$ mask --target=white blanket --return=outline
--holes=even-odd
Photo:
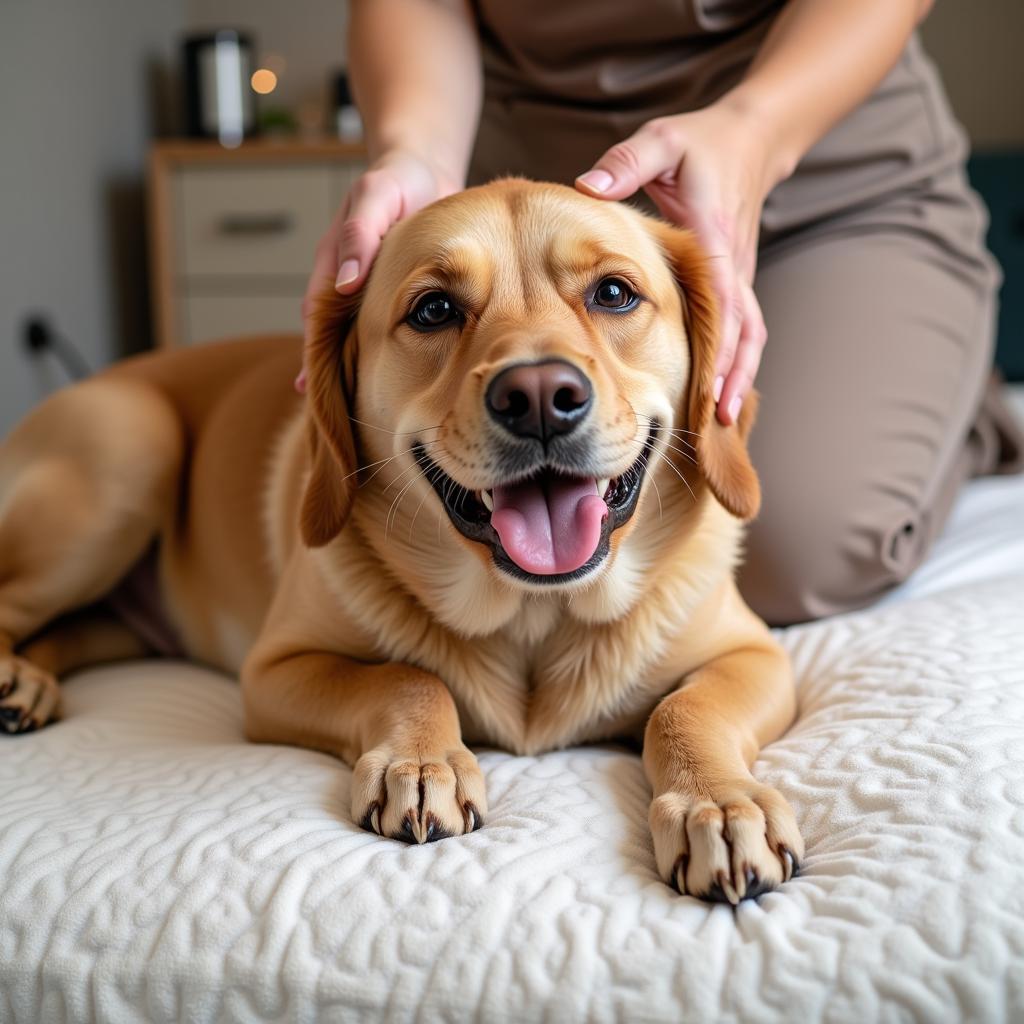
[[[348,818],[350,771],[326,755],[243,743],[237,686],[206,671],[170,663],[124,665],[83,674],[66,685],[66,720],[37,734],[0,741],[0,1021],[552,1021],[1024,1021],[1024,479],[974,483],[927,570],[880,608],[785,632],[799,676],[800,716],[789,735],[765,751],[755,771],[790,797],[808,846],[802,877],[736,911],[678,896],[658,880],[645,819],[649,794],[637,756],[615,748],[584,749],[526,758],[483,752],[491,808],[485,828],[471,836],[414,848],[361,832]]]

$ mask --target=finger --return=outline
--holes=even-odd
[[[337,258],[336,290],[349,295],[358,290],[364,282],[384,236],[392,225],[400,218],[402,210],[401,190],[392,175],[384,171],[370,171],[363,175],[354,187],[350,200],[350,207],[341,227]]]
[[[720,400],[726,379],[734,363],[739,345],[743,323],[740,284],[733,271],[730,258],[724,254],[711,257],[712,285],[720,303],[720,336],[716,354],[715,367],[714,398],[717,404]]]
[[[683,154],[682,139],[668,118],[648,122],[632,136],[607,150],[591,169],[578,177],[575,182],[577,188],[593,196],[608,199],[625,199],[661,175],[675,173]]]
[[[743,283],[739,289],[743,305],[743,315],[735,359],[724,381],[718,406],[718,420],[726,426],[737,421],[744,400],[752,387],[760,364],[767,337],[767,331],[759,305],[752,289]]]

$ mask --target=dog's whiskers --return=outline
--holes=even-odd
[[[665,446],[683,456],[695,465],[699,465],[698,460],[690,453],[678,447],[670,442],[666,441]]]
[[[405,478],[411,472],[416,471],[421,469],[417,461],[413,461],[411,465],[407,467],[403,470],[383,488],[383,493],[385,493]]]
[[[412,542],[413,531],[416,520],[423,505],[433,490],[433,485],[436,479],[444,473],[440,468],[436,466],[431,469],[430,473],[425,474],[427,479],[431,486],[426,491],[417,507],[410,523],[409,532],[409,541]],[[439,517],[439,526],[440,524],[440,515]]]
[[[659,424],[659,429],[669,434],[674,435],[684,434],[699,438],[704,436],[699,433],[681,428],[668,428],[663,425]],[[654,422],[652,418],[634,412],[634,416],[638,423],[638,425],[642,420],[648,428]],[[683,441],[689,445],[689,442]],[[682,438],[676,438],[682,440]]]
[[[352,422],[396,436],[407,436],[420,433],[425,431],[441,429],[441,425],[428,426],[409,431],[398,432],[364,421],[350,415],[349,418]]]
[[[649,470],[649,460],[645,452],[641,452],[639,458],[650,481],[654,487],[658,501],[659,507],[659,521],[663,519],[663,510],[662,499],[660,494],[660,490],[655,479]]]
[[[360,487],[368,483],[388,464],[404,455],[411,453],[418,445],[414,445],[389,457],[369,463],[359,467],[341,478],[344,481],[374,467],[379,467]],[[422,447],[427,447],[439,443],[438,439],[434,441],[422,442]]]
[[[386,518],[385,531],[385,543],[387,542],[389,533],[393,525],[397,523],[399,504],[402,498],[407,492],[416,482],[418,475],[414,475],[406,484],[398,494],[392,503]]]
[[[686,487],[694,501],[696,502],[696,496],[687,480],[678,467],[673,464],[670,460],[666,458],[661,451],[654,453],[663,460],[676,474]]]
[[[633,439],[632,443],[642,446],[642,451],[640,457],[645,459],[648,467],[650,467],[650,462],[647,453],[653,451],[653,454],[661,458],[670,469],[676,474],[686,487],[694,501],[696,501],[696,497],[689,483],[678,467],[659,450],[648,449],[646,443]],[[653,475],[651,475],[652,484],[654,482]]]
[[[666,441],[665,446],[670,449],[685,457],[695,465],[699,465],[698,461],[693,455],[671,443],[671,441]],[[633,438],[628,442],[646,449],[646,441]],[[684,441],[682,443],[687,444],[695,453],[696,449],[691,445]]]

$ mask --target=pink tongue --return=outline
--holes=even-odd
[[[608,508],[597,492],[595,479],[552,476],[494,488],[491,522],[508,556],[522,569],[533,574],[559,574],[571,572],[583,566],[593,555],[599,543],[602,523],[608,514]]]

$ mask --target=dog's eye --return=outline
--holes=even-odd
[[[432,292],[421,298],[412,311],[407,319],[407,323],[415,329],[422,331],[428,331],[440,328],[461,319],[461,312],[448,295],[442,292]]]
[[[617,311],[625,311],[633,308],[639,302],[638,297],[625,282],[617,278],[607,278],[599,282],[593,293],[593,303],[598,306]]]

